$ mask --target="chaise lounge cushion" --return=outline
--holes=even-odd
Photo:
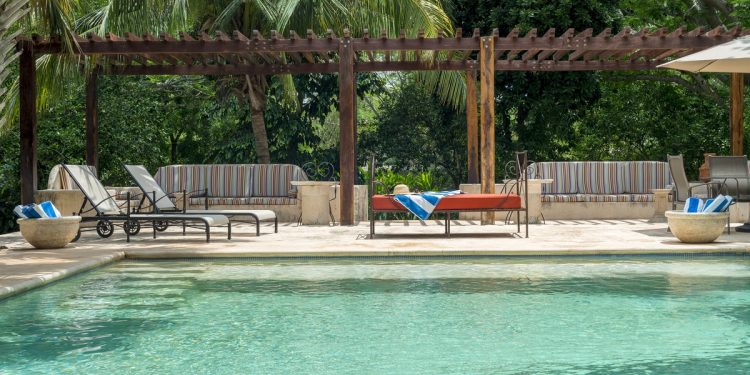
[[[521,197],[514,194],[462,194],[443,197],[436,207],[435,211],[447,210],[458,211],[466,211],[488,209],[517,209],[522,207]],[[392,195],[374,195],[372,198],[372,208],[376,211],[407,211],[404,207],[394,199]]]

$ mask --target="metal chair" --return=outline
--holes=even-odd
[[[707,186],[710,194],[711,194],[710,183],[690,183],[685,172],[683,156],[681,154],[677,155],[667,155],[669,172],[673,182],[672,189],[672,209],[677,210],[677,203],[684,203],[687,199],[693,195],[693,189],[702,186]]]
[[[708,159],[710,171],[710,182],[714,187],[714,193],[729,195],[733,197],[735,201],[742,202],[750,202],[750,172],[748,169],[748,161],[747,156],[712,156]]]

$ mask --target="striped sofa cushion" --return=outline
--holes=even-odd
[[[578,193],[578,170],[580,162],[538,162],[530,165],[528,170],[530,178],[547,179],[553,179],[552,184],[542,184],[542,194],[574,194]]]
[[[652,193],[652,189],[663,189],[672,184],[672,182],[667,163],[658,161],[631,161],[627,162],[622,162],[621,172],[624,185],[624,193],[635,194],[648,194]]]
[[[599,194],[604,195],[621,194],[625,192],[625,185],[621,174],[622,163],[610,161],[587,161],[583,162],[578,162],[578,192],[582,194]]]
[[[296,187],[292,186],[290,182],[296,180],[303,181],[307,181],[307,176],[301,168],[295,165],[285,164],[256,164],[253,169],[252,186],[252,196],[257,197],[288,197],[296,193]]]
[[[160,167],[156,172],[155,179],[160,186],[166,193],[170,193],[186,191],[187,193],[198,194],[205,192],[206,188],[206,178],[210,165],[170,165],[172,166]]]
[[[251,184],[253,166],[249,165],[211,165],[206,167],[207,188],[209,197],[249,197],[252,193],[252,182]]]

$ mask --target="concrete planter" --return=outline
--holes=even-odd
[[[729,216],[729,212],[696,214],[694,213],[686,213],[679,211],[669,211],[665,212],[671,232],[681,241],[687,243],[707,243],[715,241],[722,233],[725,230]]]
[[[17,219],[22,235],[26,241],[36,248],[41,249],[48,249],[63,248],[75,238],[78,232],[81,220],[81,216],[70,216],[66,217],[51,219]]]

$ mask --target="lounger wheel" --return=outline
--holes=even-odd
[[[165,231],[168,227],[169,225],[168,221],[157,221],[156,223],[155,221],[154,229],[160,232],[161,232]]]
[[[140,222],[136,220],[129,220],[131,221],[126,221],[123,226],[125,231],[130,235],[133,236],[137,235],[140,232],[141,228]]]
[[[100,220],[99,222],[98,220],[96,227],[96,231],[99,236],[103,238],[107,238],[109,237],[113,234],[114,230],[114,225],[108,220]]]

